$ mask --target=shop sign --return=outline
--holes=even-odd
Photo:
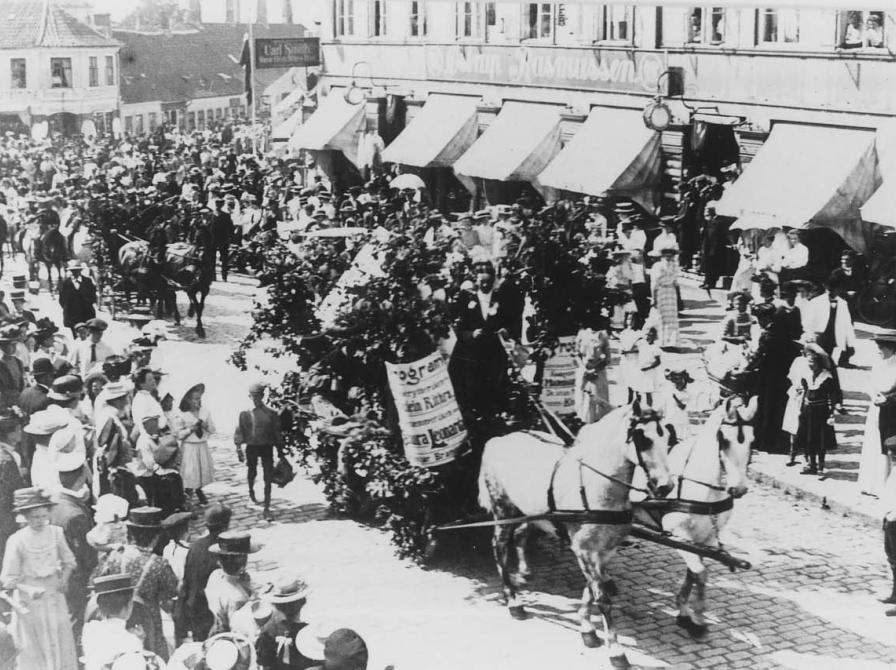
[[[405,449],[405,456],[413,466],[434,467],[453,461],[466,440],[466,430],[448,373],[447,362],[438,351],[411,364],[386,364],[388,380],[395,402]]]
[[[320,47],[319,38],[261,38],[255,40],[256,67],[260,69],[267,68],[307,67],[320,65]]]
[[[575,412],[575,379],[577,366],[575,355],[575,336],[560,337],[553,355],[545,362],[542,380],[541,402],[545,408],[558,415],[570,414]]]
[[[517,85],[571,88],[589,90],[615,90],[633,92],[655,92],[657,79],[666,68],[662,54],[610,49],[571,49],[530,46],[514,47],[450,45],[425,45],[426,74],[428,79],[467,81],[501,85]]]

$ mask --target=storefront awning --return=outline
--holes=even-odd
[[[271,110],[274,115],[280,115],[288,113],[292,107],[301,103],[305,95],[305,91],[300,88],[296,88],[284,98],[273,105]]]
[[[560,149],[560,112],[562,108],[556,105],[516,102],[506,102],[492,123],[477,141],[454,164],[455,172],[465,176],[502,181],[534,181]]]
[[[870,223],[896,228],[896,119],[879,128],[876,139],[876,149],[882,181],[882,184],[862,207],[861,212],[863,221]]]
[[[716,205],[717,214],[738,218],[739,228],[827,227],[840,235],[847,243],[857,248],[864,248],[864,239],[859,224],[859,207],[869,198],[880,182],[874,145],[875,135],[870,131],[854,129],[778,123],[774,126],[767,140],[739,179],[727,189]]]
[[[302,121],[303,110],[300,108],[285,120],[273,129],[271,133],[271,140],[274,142],[284,142],[289,140],[300,126]]]
[[[435,94],[429,96],[423,106],[409,124],[381,155],[384,162],[399,163],[417,167],[451,167],[457,160],[476,140],[478,127],[477,108],[478,97]]]
[[[346,101],[341,89],[332,89],[329,95],[321,101],[316,111],[299,127],[289,140],[289,150],[294,151],[301,149],[318,151],[325,150],[341,150],[352,163],[358,165],[358,147],[360,138],[364,131],[366,104],[353,105]]]
[[[538,177],[539,183],[555,189],[591,195],[599,195],[609,192],[614,195],[624,195],[636,201],[651,212],[658,203],[661,177],[661,134],[646,127],[639,112],[629,110],[608,108],[594,108],[572,139]]]

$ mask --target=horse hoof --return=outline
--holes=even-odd
[[[614,597],[618,595],[618,589],[614,580],[608,580],[603,583],[603,590],[606,595],[610,597]]]
[[[582,632],[581,635],[584,646],[588,648],[597,648],[602,646],[602,641],[593,630],[586,632]]]
[[[519,605],[517,606],[510,606],[508,609],[510,614],[513,619],[518,620],[524,620],[528,618],[528,616],[524,607],[524,606]]]
[[[620,655],[610,656],[610,663],[612,668],[619,670],[626,670],[632,667],[627,658],[625,654],[618,654]]]

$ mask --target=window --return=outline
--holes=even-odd
[[[522,39],[529,39],[550,38],[554,36],[555,14],[555,6],[550,3],[529,3],[524,8],[523,32]]]
[[[722,44],[725,40],[725,9],[721,7],[695,7],[690,10],[687,29],[687,42],[693,44]]]
[[[142,135],[144,131],[143,120],[143,114],[138,114],[134,116],[134,130],[135,134]]]
[[[166,115],[168,123],[169,123],[173,126],[178,126],[178,114],[176,109],[170,109]]]
[[[215,118],[220,120],[223,116],[223,108],[219,108],[215,110]]]
[[[884,19],[885,13],[881,11],[843,11],[838,13],[837,42],[840,48],[847,49],[870,48],[883,48],[886,44],[884,30],[885,23]]]
[[[372,0],[372,4],[370,12],[371,24],[371,28],[370,32],[371,36],[387,36],[387,30],[386,5],[386,0]]]
[[[105,56],[105,82],[107,86],[115,86],[115,73],[114,56]]]
[[[51,74],[51,88],[70,88],[72,85],[72,67],[70,58],[50,58]]]
[[[125,132],[131,134],[133,133],[133,116],[125,116]]]
[[[629,43],[633,41],[633,8],[629,6],[611,5],[605,7],[604,26],[602,39],[605,41],[624,42]]]
[[[335,4],[336,10],[335,22],[336,36],[353,36],[355,33],[355,17],[354,13],[355,9],[354,4],[355,0],[336,0]]]
[[[89,87],[95,87],[99,85],[98,58],[91,56],[89,59]]]
[[[148,115],[148,123],[149,131],[152,132],[156,130],[157,126],[157,114],[151,111]]]
[[[191,111],[187,115],[187,127],[188,131],[193,131],[196,127],[196,113]]]
[[[460,38],[469,38],[479,36],[478,23],[476,13],[476,9],[473,2],[457,2],[455,6],[456,26],[456,35]]]
[[[799,26],[799,10],[789,9],[761,9],[760,38],[761,43],[780,44],[798,43],[800,39]]]
[[[205,110],[201,110],[197,112],[197,128],[204,131],[206,122],[205,115]]]
[[[18,88],[23,89],[27,87],[27,76],[26,59],[20,58],[15,58],[10,60],[11,74],[11,88]]]
[[[425,37],[427,34],[427,26],[426,7],[425,0],[412,0],[411,4],[410,23],[410,36],[415,37]]]

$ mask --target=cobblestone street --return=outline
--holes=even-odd
[[[254,285],[243,277],[228,284],[214,284],[206,309],[207,342],[194,338],[190,319],[159,352],[173,389],[198,380],[208,382],[206,401],[220,430],[213,443],[218,481],[205,489],[210,499],[233,506],[236,526],[249,529],[266,546],[250,564],[258,576],[284,566],[306,575],[314,589],[307,611],[308,618],[334,619],[357,628],[369,643],[377,670],[392,662],[399,669],[595,668],[607,665],[606,652],[582,647],[574,617],[583,582],[571,553],[544,537],[536,538],[531,551],[534,574],[526,592],[530,619],[519,623],[508,616],[490,554],[488,530],[443,543],[435,562],[426,569],[395,557],[384,533],[329,514],[322,494],[303,477],[275,493],[275,521],[267,524],[245,494],[244,475],[230,440],[238,411],[249,404],[244,390],[257,375],[241,373],[225,362],[237,338],[246,331]],[[756,484],[738,504],[724,537],[728,550],[753,562],[753,570],[734,574],[711,563],[708,602],[711,629],[704,639],[694,640],[675,624],[673,595],[684,574],[684,565],[673,551],[639,540],[621,549],[612,570],[620,592],[615,602],[618,625],[631,662],[639,667],[712,668],[883,668],[896,666],[896,634],[875,597],[888,586],[879,529],[865,519],[824,510],[819,502]],[[691,303],[693,289],[687,289],[688,307],[698,306],[684,328],[684,336],[705,342],[718,322],[718,309],[708,302]],[[847,462],[856,448],[856,425],[838,426],[848,443],[839,456]],[[110,340],[122,342],[134,333],[118,322],[110,330]],[[861,387],[861,370],[845,374],[848,391]],[[865,398],[856,391],[853,414],[860,416]],[[44,292],[37,301],[52,313],[50,299]]]

